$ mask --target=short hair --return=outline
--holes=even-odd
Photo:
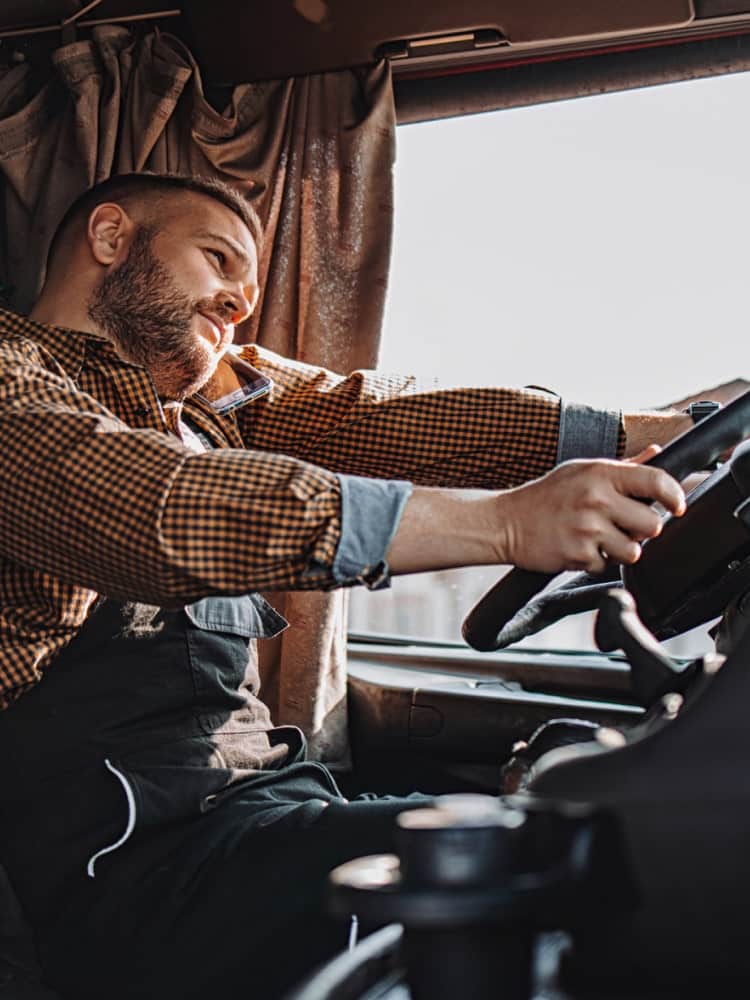
[[[143,202],[185,191],[206,195],[221,203],[235,213],[243,222],[250,232],[259,253],[262,247],[263,235],[262,225],[256,212],[242,196],[228,184],[213,177],[187,175],[172,173],[133,172],[113,176],[95,185],[80,195],[69,207],[55,230],[47,256],[47,270],[52,266],[66,236],[74,225],[83,219],[87,219],[97,205],[107,202],[122,203],[125,207],[136,202]]]

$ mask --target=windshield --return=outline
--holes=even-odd
[[[748,74],[727,76],[399,128],[396,174],[396,231],[380,368],[436,376],[446,384],[544,385],[573,400],[626,410],[662,405],[698,390],[743,374],[746,268],[743,238],[747,228],[750,142],[742,123],[750,92]],[[396,580],[390,593],[353,593],[351,630],[459,640],[462,616],[500,572],[486,567]],[[536,647],[593,648],[590,616],[577,616],[525,642]],[[705,628],[671,642],[673,653],[691,655],[709,647]]]

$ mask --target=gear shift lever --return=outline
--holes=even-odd
[[[631,687],[637,702],[647,708],[668,692],[683,692],[690,682],[695,671],[695,663],[680,670],[668,655],[663,652],[658,642],[641,621],[637,614],[635,602],[628,591],[611,589],[602,599],[595,627],[595,641],[603,653],[622,648],[630,664]]]

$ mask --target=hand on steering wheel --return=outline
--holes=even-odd
[[[687,431],[648,461],[643,469],[651,467],[665,470],[677,480],[683,480],[691,473],[707,467],[727,450],[750,434],[750,390],[718,412]],[[507,644],[502,635],[504,626],[524,609],[527,603],[554,578],[555,573],[542,570],[513,569],[483,596],[464,621],[462,631],[467,643],[478,650],[487,651],[498,649]],[[605,569],[605,559],[593,560],[590,565]],[[560,564],[551,562],[549,567],[556,570]],[[535,484],[543,484],[548,481],[546,477]],[[591,586],[591,578],[586,579],[587,586]],[[617,557],[615,551],[606,554]],[[652,493],[651,498],[660,499]]]
[[[640,556],[640,542],[657,535],[661,529],[661,516],[642,500],[646,498],[660,502],[669,512],[679,515],[684,508],[684,495],[678,483],[662,470],[642,464],[599,460],[573,460],[564,463],[545,476],[504,495],[504,509],[508,522],[506,550],[511,563],[544,572],[557,572],[565,569],[584,570],[591,573],[603,571],[609,559],[624,563],[635,563]]]

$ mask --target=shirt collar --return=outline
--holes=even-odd
[[[139,368],[122,359],[111,342],[102,335],[39,323],[27,317],[0,307],[0,329],[32,340],[47,350],[61,366],[69,378],[78,381],[87,357],[95,357],[100,361],[106,360],[133,368]],[[221,441],[217,439],[217,445],[228,442],[235,447],[242,447],[242,441],[237,428],[235,414],[222,416],[214,412],[209,401],[197,393],[185,400],[191,416],[202,431],[215,437],[217,424],[221,426],[223,433]],[[174,413],[176,419],[180,417],[183,409],[182,404],[177,404]]]

